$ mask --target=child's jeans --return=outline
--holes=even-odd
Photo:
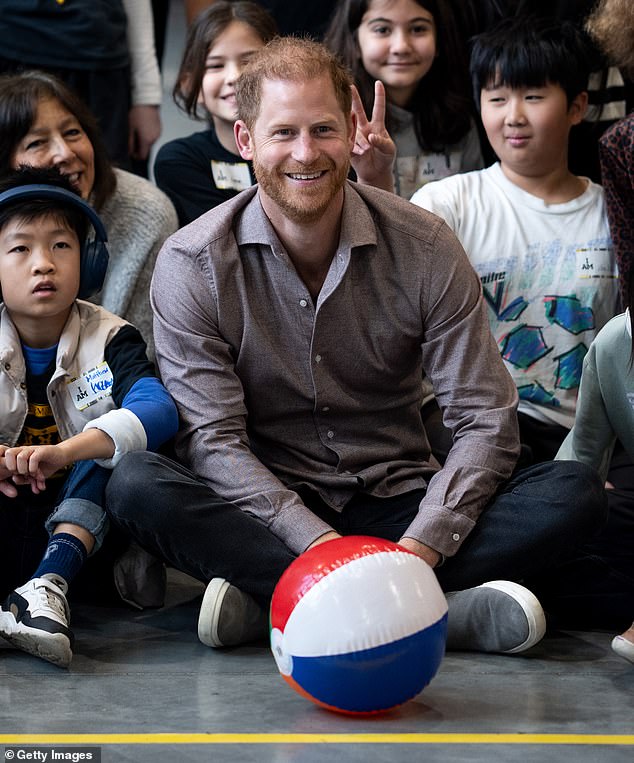
[[[108,519],[103,507],[105,498],[104,491],[112,471],[97,465],[93,460],[76,462],[58,495],[55,508],[46,521],[45,526],[50,536],[58,523],[70,523],[81,527],[91,533],[96,540],[90,554],[95,553],[101,546],[108,529]]]
[[[4,598],[9,592],[29,579],[37,568],[48,543],[49,534],[59,522],[69,522],[85,528],[95,536],[95,545],[92,554],[99,548],[107,531],[107,519],[103,510],[105,486],[112,472],[99,466],[93,461],[81,461],[76,463],[65,480],[47,481],[47,489],[38,495],[33,494],[29,486],[18,487],[18,496],[11,499],[0,493],[0,597]]]

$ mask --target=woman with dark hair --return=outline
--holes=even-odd
[[[396,192],[408,199],[416,189],[427,182],[465,171],[480,169],[483,165],[479,140],[473,117],[474,109],[469,87],[467,53],[450,0],[344,0],[338,6],[324,41],[342,60],[352,73],[366,111],[371,111],[375,80],[383,81],[387,96],[387,128],[397,147],[395,174]]]
[[[276,35],[276,27],[268,13],[255,3],[244,0],[233,2],[220,0],[199,14],[189,29],[182,61],[173,93],[176,104],[193,119],[207,119],[209,129],[166,143],[159,151],[153,168],[157,184],[171,199],[177,211],[180,224],[185,225],[208,210],[235,195],[255,182],[251,163],[240,158],[233,134],[233,125],[237,117],[234,90],[234,84],[245,62]]]
[[[100,303],[110,311],[125,318],[139,328],[153,353],[152,317],[149,301],[149,285],[156,257],[164,240],[178,228],[176,214],[168,198],[148,181],[112,166],[107,156],[95,118],[84,104],[60,79],[43,72],[32,71],[0,76],[0,176],[22,165],[38,167],[56,166],[67,177],[83,198],[91,203],[99,213],[109,234],[110,263],[103,288],[98,297]]]

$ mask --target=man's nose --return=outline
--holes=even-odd
[[[295,140],[293,150],[293,158],[297,161],[303,164],[309,164],[315,161],[319,155],[319,151],[315,136],[309,133],[300,133]]]

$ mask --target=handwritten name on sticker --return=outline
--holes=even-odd
[[[212,160],[211,165],[212,172],[215,184],[218,189],[229,189],[239,191],[249,188],[252,184],[251,178],[248,165],[242,162],[234,164]]]
[[[106,361],[103,361],[89,371],[83,371],[80,376],[73,379],[67,382],[68,389],[74,404],[79,411],[84,410],[94,404],[103,399],[112,395],[112,388],[114,380],[112,372]]]

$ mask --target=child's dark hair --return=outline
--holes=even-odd
[[[461,37],[454,9],[450,0],[415,0],[434,16],[437,38],[437,55],[429,71],[420,81],[407,108],[414,115],[414,128],[419,145],[425,150],[442,151],[448,146],[457,143],[469,132],[472,122],[473,105],[469,89],[468,64],[465,44]],[[351,72],[366,111],[370,115],[374,96],[374,79],[365,71],[360,56],[357,30],[372,0],[343,0],[338,4],[324,39],[325,44],[338,55]],[[388,109],[386,121],[388,130],[399,129]]]
[[[248,0],[218,0],[214,4],[200,13],[193,21],[188,32],[182,61],[173,91],[173,98],[178,107],[194,119],[201,119],[209,117],[206,113],[200,114],[198,100],[205,71],[205,62],[209,51],[219,37],[229,26],[232,22],[241,22],[251,27],[262,39],[264,45],[277,35],[277,29],[274,21],[267,11],[255,3]]]
[[[512,88],[541,87],[550,84],[558,85],[565,91],[569,105],[578,94],[587,90],[591,61],[593,56],[588,37],[571,22],[561,22],[529,16],[519,16],[503,20],[492,29],[475,37],[472,43],[470,69],[475,100],[479,105],[482,90],[489,87],[505,86]]]
[[[62,222],[75,232],[81,245],[88,235],[90,224],[86,214],[74,205],[61,199],[43,197],[15,199],[0,205],[0,231],[11,221],[17,218],[25,222],[32,222],[50,216]],[[5,175],[0,178],[0,194],[20,186],[35,184],[44,184],[64,189],[73,193],[79,197],[76,190],[65,176],[56,168],[36,168],[28,166],[21,167]]]

